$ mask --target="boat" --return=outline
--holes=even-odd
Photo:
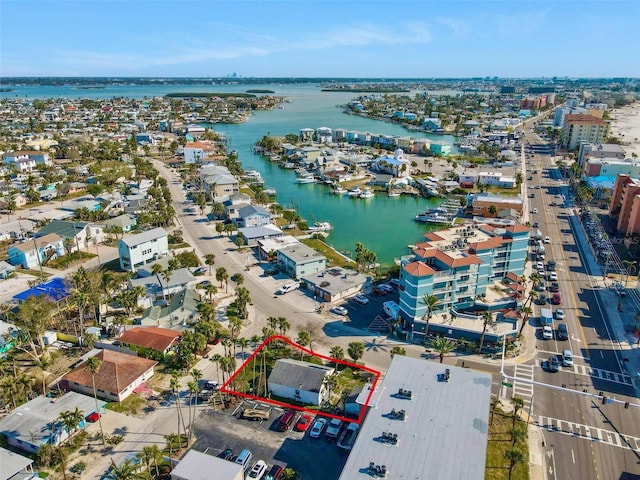
[[[361,195],[362,191],[359,186],[357,186],[352,188],[348,191],[348,195],[351,197],[357,198],[358,197]]]
[[[389,191],[388,193],[388,197],[394,198],[402,196],[400,191]]]
[[[332,225],[328,222],[314,222],[316,223],[307,230],[314,231],[328,231],[333,229]]]
[[[415,220],[419,222],[439,224],[451,224],[455,216],[450,214],[446,209],[442,208],[436,208],[434,209],[430,209],[423,213],[416,215]]]
[[[336,185],[331,188],[330,193],[338,195],[341,195],[347,193],[347,190],[343,187],[339,185]]]
[[[373,191],[369,188],[365,188],[361,193],[359,197],[359,198],[366,199],[373,198],[375,195]]]
[[[315,177],[311,174],[305,174],[296,178],[296,182],[300,184],[304,184],[315,183],[316,181]]]

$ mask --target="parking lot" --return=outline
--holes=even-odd
[[[335,443],[331,443],[323,436],[317,439],[309,438],[309,429],[305,432],[297,432],[292,429],[284,433],[276,431],[278,420],[283,413],[283,409],[267,405],[261,405],[254,401],[246,400],[236,411],[240,412],[245,408],[270,408],[269,421],[253,421],[235,417],[231,412],[208,410],[201,413],[196,422],[195,432],[197,440],[194,447],[198,452],[208,450],[209,454],[217,455],[227,448],[232,448],[235,456],[243,449],[249,449],[252,453],[251,465],[261,459],[270,466],[274,464],[295,469],[302,480],[332,480],[338,478],[346,461],[347,453],[339,449]]]

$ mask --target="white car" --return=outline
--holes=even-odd
[[[562,362],[563,366],[568,367],[574,366],[573,365],[573,358],[571,350],[565,349],[563,352],[562,358]]]
[[[262,479],[262,478],[266,472],[267,466],[265,462],[259,459],[253,466],[246,478],[249,479]]]
[[[327,424],[327,420],[323,418],[318,418],[314,423],[309,435],[312,438],[319,438]]]
[[[330,311],[335,314],[340,315],[346,316],[348,314],[348,310],[345,307],[341,306],[334,306]]]
[[[560,320],[565,318],[565,316],[564,312],[562,308],[558,308],[555,312],[555,317]]]
[[[279,289],[276,292],[276,294],[281,295],[288,293],[297,289],[299,289],[300,285],[300,282],[292,282],[284,285]]]
[[[553,331],[550,325],[544,325],[542,331],[542,338],[546,340],[553,339]]]
[[[539,209],[535,208],[532,210],[532,214],[538,214],[538,210]]]
[[[537,262],[536,266],[537,270],[544,270],[545,268],[544,263],[542,262]]]
[[[545,244],[549,244],[550,242],[550,238],[549,236],[545,236],[544,241]]]
[[[355,301],[360,304],[365,305],[369,303],[369,299],[363,294],[356,294],[354,297],[354,301]]]
[[[558,277],[557,276],[557,272],[553,271],[548,273],[548,280],[551,281],[557,281]]]

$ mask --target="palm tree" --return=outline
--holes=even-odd
[[[421,297],[420,303],[426,306],[426,310],[423,316],[423,321],[426,321],[425,331],[424,335],[425,341],[428,337],[428,333],[429,323],[432,317],[433,313],[436,309],[440,299],[436,296],[431,294],[427,295],[426,294]]]
[[[390,354],[391,358],[392,358],[396,355],[406,356],[406,349],[400,346],[396,345],[391,349]]]
[[[509,466],[509,474],[508,478],[511,480],[512,476],[512,472],[516,464],[524,461],[524,455],[521,450],[513,448],[504,451],[505,456],[509,461],[510,465]]]
[[[178,444],[178,451],[180,448],[181,439],[180,436],[174,433],[172,433],[164,436],[165,439],[167,443],[167,448],[169,451],[169,458],[172,459],[173,457],[173,451],[174,445]]]
[[[524,400],[519,397],[516,396],[512,397],[513,408],[512,427],[515,427],[517,417],[518,417],[519,412],[523,409],[524,405]]]
[[[361,342],[352,342],[348,344],[347,353],[352,359],[354,363],[358,361],[364,354],[364,344]]]
[[[213,298],[214,296],[217,292],[217,287],[213,284],[210,283],[205,286],[205,293],[208,297],[210,303],[213,303]]]
[[[311,341],[311,334],[307,331],[303,330],[298,333],[298,336],[296,342],[303,347],[310,345]],[[304,350],[300,348],[301,360],[304,358]]]
[[[68,436],[68,442],[73,443],[71,438],[84,418],[84,414],[77,406],[74,411],[64,411],[59,414],[59,419]]]
[[[216,269],[216,280],[220,282],[220,286],[222,289],[223,284],[226,284],[225,289],[225,294],[228,290],[228,285],[227,280],[228,282],[229,275],[224,267],[219,267],[221,268]]]
[[[512,427],[509,431],[510,436],[511,434],[512,446],[516,447],[515,446],[517,442],[526,438],[526,431],[522,428],[518,426],[514,427]]]
[[[524,329],[528,321],[529,317],[533,311],[529,306],[523,306],[521,309],[521,313],[525,314],[524,315],[518,335],[519,336],[521,336]]]
[[[141,462],[145,464],[147,472],[151,473],[151,463],[155,464],[154,465],[155,474],[153,476],[154,478],[159,475],[158,460],[162,458],[162,453],[156,444],[152,444],[143,447],[142,451],[135,455]]]
[[[328,389],[327,401],[330,405],[331,403],[331,395],[333,391],[338,385],[338,379],[336,374],[333,374],[326,376],[323,382],[324,386]]]
[[[217,257],[213,254],[211,253],[205,255],[205,264],[210,267],[209,268],[209,276],[213,275],[212,274],[212,268],[215,263],[215,258]]]
[[[240,273],[236,273],[235,275],[234,273],[233,279],[237,286],[241,286],[244,282],[244,276]]]
[[[219,377],[220,364],[222,360],[223,356],[219,354],[215,353],[217,354],[213,354],[210,358],[210,361],[216,364],[216,368],[217,380],[219,384],[220,382],[220,375]]]
[[[492,313],[488,311],[484,311],[482,314],[483,324],[483,330],[481,335],[480,342],[478,350],[478,353],[481,353],[483,345],[485,335],[487,327],[493,325],[493,317]]]
[[[270,329],[274,330],[275,331],[278,326],[278,319],[275,317],[271,316],[267,318],[267,323]]]
[[[134,463],[132,458],[129,458],[119,465],[117,465],[111,458],[111,463],[112,465],[110,473],[110,477],[114,480],[135,480],[145,478],[140,474],[138,472],[138,466]]]
[[[344,360],[344,349],[340,346],[339,345],[332,347],[330,350],[330,355],[333,359],[340,360]],[[338,368],[338,361],[334,361],[336,369]]]
[[[176,372],[174,372],[170,381],[170,389],[174,396],[175,403],[177,412],[177,434],[180,439],[180,432],[182,417],[181,419],[180,399],[179,392],[180,388],[179,379],[179,374]]]
[[[99,372],[101,365],[101,360],[96,356],[92,356],[87,361],[87,369],[90,373],[92,377],[92,383],[94,398],[95,403],[96,413],[98,413],[98,419],[101,437],[103,445],[106,445],[106,442],[102,425],[101,420],[101,415],[99,414],[99,410],[95,380],[95,375]]]
[[[455,344],[449,340],[443,337],[435,338],[431,343],[431,348],[432,348],[439,353],[440,363],[443,363],[444,358],[446,354],[450,353],[455,348]]]
[[[240,337],[236,339],[236,343],[241,349],[241,355],[243,360],[245,359],[245,355],[244,354],[245,348],[247,348],[249,344],[249,339],[242,337]]]
[[[490,425],[493,424],[493,419],[495,411],[501,404],[501,402],[498,396],[494,395],[491,398],[491,406],[490,421]]]
[[[277,322],[279,331],[282,336],[286,336],[287,331],[290,329],[291,325],[289,321],[284,317],[278,317]]]

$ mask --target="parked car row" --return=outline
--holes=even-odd
[[[284,467],[274,464],[267,472],[268,466],[263,460],[258,460],[251,466],[252,454],[250,450],[244,449],[235,457],[233,450],[228,448],[219,453],[218,457],[232,462],[242,466],[245,473],[245,479],[266,480],[281,480],[284,475]]]

